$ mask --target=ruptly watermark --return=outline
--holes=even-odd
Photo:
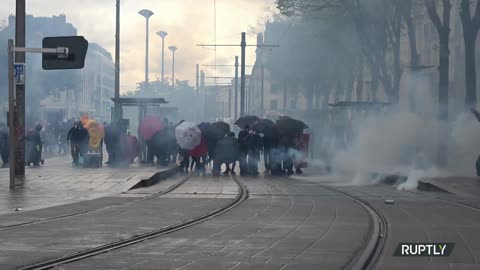
[[[449,256],[454,249],[455,243],[399,243],[393,255],[394,256]]]

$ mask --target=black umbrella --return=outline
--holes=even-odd
[[[299,120],[294,119],[287,116],[285,117],[286,116],[279,118],[280,119],[276,121],[276,123],[280,132],[284,134],[289,134],[296,133],[300,132],[308,127],[305,123]]]
[[[260,120],[257,116],[251,115],[246,115],[248,116],[239,117],[235,123],[237,126],[243,129],[248,125],[248,126],[252,126],[253,124],[259,120]]]
[[[197,125],[200,130],[201,131],[203,136],[206,136],[208,132],[208,130],[211,124],[210,122],[203,122]]]
[[[252,127],[252,129],[257,132],[260,133],[264,134],[266,136],[276,136],[278,133],[278,128],[277,126],[272,120],[268,119],[259,119]]]
[[[230,131],[230,127],[227,123],[219,121],[218,122],[212,123],[208,128],[208,133],[207,131],[208,136],[215,139],[219,139],[225,137]]]

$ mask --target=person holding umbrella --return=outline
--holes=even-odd
[[[239,132],[238,136],[238,140],[240,151],[239,164],[240,162],[240,175],[244,176],[248,174],[247,158],[248,152],[248,144],[246,139],[250,132],[250,128],[249,125],[245,125],[245,128],[241,131]]]

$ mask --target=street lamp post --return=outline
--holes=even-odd
[[[156,34],[162,38],[162,57],[161,62],[162,60],[161,67],[161,77],[162,83],[165,83],[164,78],[164,52],[165,38],[168,34],[168,33],[164,31],[160,31]]]
[[[146,48],[145,67],[145,83],[147,83],[149,82],[148,73],[148,63],[149,43],[149,18],[154,14],[152,11],[145,9],[143,9],[138,12],[138,13],[144,17],[145,17],[146,21]]]
[[[175,46],[169,46],[171,47],[167,47],[172,51],[172,87],[174,87],[175,83],[175,52],[177,49],[177,47]]]

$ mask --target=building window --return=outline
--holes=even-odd
[[[278,101],[276,100],[271,100],[270,103],[270,109],[273,110],[277,110],[278,108]]]

